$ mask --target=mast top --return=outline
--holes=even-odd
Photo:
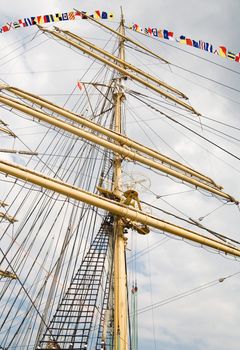
[[[121,20],[125,19],[124,18],[123,9],[121,4],[120,8],[121,12]]]

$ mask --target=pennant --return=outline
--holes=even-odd
[[[64,21],[70,19],[68,17],[68,13],[62,13],[62,20]]]
[[[162,39],[175,41],[181,44],[183,44],[209,52],[213,54],[233,60],[237,62],[240,62],[240,52],[237,54],[228,50],[225,46],[220,46],[216,48],[211,44],[202,40],[196,40],[189,38],[184,35],[182,35],[178,37],[174,36],[174,33],[165,29],[160,29],[156,28],[146,27],[143,30],[138,24],[134,24],[134,25],[128,27],[131,29],[138,32],[142,32],[147,35],[150,36],[154,36]]]
[[[221,57],[226,57],[227,55],[227,49],[225,47],[221,46],[220,45],[219,50],[218,52]]]
[[[44,23],[49,23],[50,22],[50,18],[49,15],[45,15],[44,18]]]
[[[98,10],[94,12],[94,18],[96,19],[100,19],[101,18],[101,14],[99,10]]]
[[[77,85],[80,90],[83,90],[84,89],[84,85],[79,81],[78,80]]]
[[[199,43],[197,41],[193,40],[192,39],[192,43],[193,47],[198,48],[199,48]]]
[[[88,13],[83,11],[73,11],[73,10],[69,12],[41,15],[27,18],[20,19],[16,21],[7,23],[1,26],[0,27],[0,34],[5,33],[13,29],[35,25],[40,24],[70,20],[83,19],[87,19]],[[115,15],[111,12],[102,11],[96,10],[93,14],[88,16],[98,19],[113,19]]]
[[[139,25],[137,24],[135,24],[134,27],[135,27],[135,31],[141,32],[141,29]]]
[[[235,60],[236,62],[240,62],[240,53],[236,54]]]
[[[82,19],[87,19],[88,17],[87,18],[88,14],[88,13],[84,11],[81,12]],[[101,18],[102,18],[102,17],[101,16]]]
[[[158,37],[158,32],[157,28],[152,28],[152,32],[153,36]]]
[[[20,26],[19,22],[13,22],[13,25],[14,29],[20,28]]]
[[[26,18],[20,19],[16,21],[7,23],[1,26],[0,27],[0,34],[8,32],[11,30],[32,26],[38,24],[42,24],[46,23],[80,19],[87,19],[87,16],[97,19],[113,19],[115,15],[111,12],[102,11],[98,10],[94,11],[91,15],[84,11],[77,11],[73,11],[63,13],[49,14]],[[240,62],[240,53],[236,54],[225,47],[221,46],[214,48],[212,44],[201,40],[196,41],[183,35],[179,37],[174,36],[173,32],[165,29],[161,29],[148,27],[142,28],[136,23],[128,27],[131,29],[138,32],[144,33],[149,36],[153,36],[162,39],[174,41],[206,51],[237,62]]]
[[[168,34],[169,41],[170,40],[172,41],[175,40],[174,37],[174,33],[169,31]]]
[[[8,23],[6,26],[5,24],[2,28],[3,33],[4,32],[8,32],[10,29],[10,27]]]
[[[189,46],[193,46],[193,43],[191,39],[187,38],[186,39],[186,44]]]
[[[168,30],[163,29],[165,30],[163,30],[163,35],[164,39],[170,40],[169,39],[169,34]]]
[[[68,13],[68,19],[71,20],[75,20],[75,12],[72,11]],[[82,16],[82,18],[83,18],[83,17]],[[86,18],[87,18],[87,17],[86,16]]]
[[[152,29],[151,28],[147,28],[147,31],[149,35],[152,35]]]
[[[101,17],[103,19],[108,19],[108,15],[107,12],[103,11]]]
[[[228,52],[227,57],[232,60],[235,60],[236,56],[235,54],[229,51]]]
[[[24,20],[21,19],[19,20],[18,21],[21,27],[26,27],[26,24]]]
[[[75,11],[75,13],[74,13],[76,18],[78,18],[78,15],[80,19],[81,18],[82,20],[83,16],[83,13],[86,14],[88,13],[84,11],[80,12],[82,11]],[[85,19],[88,17],[84,16],[87,17],[83,19]]]
[[[209,50],[209,43],[206,43],[205,41],[204,46],[204,50],[207,51]]]
[[[31,17],[32,25],[36,25],[38,22],[37,21],[37,17]]]
[[[37,19],[37,23],[40,24],[44,24],[44,20],[43,16],[38,16],[36,17]]]
[[[32,18],[24,18],[24,23],[25,21],[26,26],[32,26],[33,25],[32,20]]]
[[[204,42],[201,40],[199,40],[199,48],[203,50],[204,50]]]
[[[186,37],[182,35],[181,34],[179,42],[182,44],[186,44]]]
[[[55,14],[54,18],[54,22],[62,21],[62,14],[60,13],[56,13],[58,14]]]

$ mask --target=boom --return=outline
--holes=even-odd
[[[190,230],[181,227],[167,222],[133,208],[132,206],[127,206],[121,203],[110,200],[83,190],[81,189],[44,175],[38,172],[35,172],[24,167],[2,160],[0,163],[0,172],[26,181],[69,197],[100,208],[110,212],[113,214],[134,222],[140,223],[144,225],[152,227],[189,240],[194,241],[202,245],[205,245],[231,255],[236,256],[240,256],[240,249],[234,246],[217,241]]]

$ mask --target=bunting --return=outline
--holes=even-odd
[[[28,17],[14,21],[5,23],[4,25],[0,26],[0,35],[13,30],[20,28],[28,27],[39,24],[40,25],[47,23],[57,22],[64,21],[70,21],[82,19],[87,19],[87,16],[91,17],[97,20],[101,19],[106,20],[110,20],[114,18],[114,14],[111,12],[97,10],[90,14],[85,11],[80,11],[72,10],[68,12],[42,15],[32,17]],[[210,43],[202,40],[195,40],[188,37],[184,35],[176,36],[173,31],[170,31],[166,29],[159,29],[155,27],[142,27],[135,23],[135,24],[129,26],[131,30],[138,32],[154,37],[166,40],[173,41],[185,45],[194,47],[228,59],[236,62],[240,62],[240,52],[236,53],[229,50],[224,46],[220,46],[216,47]]]
[[[161,29],[148,27],[142,28],[138,24],[134,24],[130,26],[129,25],[129,29],[138,32],[154,37],[158,38],[172,41],[189,46],[203,50],[222,57],[227,58],[233,61],[240,62],[240,53],[235,53],[227,49],[226,47],[222,46],[215,47],[210,43],[200,40],[195,40],[188,37],[184,35],[179,36],[175,36],[173,32],[165,29]]]
[[[87,19],[87,15],[95,19],[113,19],[114,17],[113,13],[110,12],[100,11],[99,10],[95,11],[91,14],[89,14],[85,11],[77,11],[73,10],[69,12],[43,15],[33,17],[29,17],[17,20],[18,21],[8,22],[4,24],[5,25],[0,26],[0,34],[2,34],[10,31],[16,29],[20,28],[27,27],[39,24],[40,25],[47,23],[63,21],[71,20],[86,19]]]

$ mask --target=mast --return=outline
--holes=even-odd
[[[86,349],[90,350],[91,343],[88,347],[89,334],[99,340],[95,349],[109,349],[104,340],[109,336],[113,334],[114,350],[127,350],[132,347],[128,344],[130,337],[128,333],[127,278],[125,258],[126,242],[125,232],[126,228],[132,228],[143,234],[149,233],[144,229],[148,225],[157,229],[236,256],[240,256],[240,249],[227,241],[221,242],[169,223],[142,211],[136,191],[129,190],[129,198],[122,191],[122,168],[121,164],[124,157],[139,162],[189,183],[232,202],[239,203],[233,197],[221,191],[221,187],[208,177],[202,174],[128,138],[122,134],[122,110],[125,97],[124,82],[127,76],[132,77],[134,72],[160,85],[159,80],[125,62],[125,42],[124,17],[122,12],[119,30],[119,58],[109,54],[101,49],[96,50],[102,54],[105,61],[112,59],[119,72],[116,79],[113,93],[114,109],[114,131],[76,114],[68,111],[32,94],[27,93],[17,88],[10,87],[0,84],[0,90],[6,90],[32,103],[24,104],[18,100],[13,100],[3,95],[0,99],[1,103],[31,116],[36,120],[52,125],[59,129],[111,150],[114,166],[112,179],[112,167],[107,179],[113,180],[111,190],[98,187],[100,195],[88,192],[71,183],[62,182],[70,179],[60,176],[52,179],[43,173],[38,173],[26,168],[0,160],[0,172],[50,190],[76,201],[85,203],[98,207],[115,216],[115,221],[105,221],[82,261],[80,268],[70,281],[70,285],[60,301],[54,315],[50,308],[54,288],[50,290],[48,296],[50,303],[45,303],[45,308],[53,317],[51,323],[46,329],[42,341],[43,349],[70,349],[74,344],[76,349]],[[102,273],[105,267],[102,255],[97,261],[96,254],[103,254],[106,260],[107,248],[114,238],[114,252],[113,259],[111,253],[111,268],[108,276],[112,275],[112,259],[114,263],[114,270],[113,281],[106,278],[105,283],[102,311],[98,306],[99,300],[95,291],[99,291]],[[57,280],[62,274],[58,272],[62,266],[66,247],[73,234],[72,218],[70,218],[63,247],[56,261],[57,265],[53,278]],[[13,280],[18,284],[21,280],[21,274],[15,274],[15,267],[13,271],[0,269],[0,276]],[[112,298],[114,303],[114,326],[112,326],[112,318],[109,314],[109,304],[112,305]],[[5,125],[0,121],[0,131],[14,137]],[[35,307],[34,301],[26,312],[25,318],[30,320],[29,325],[31,325],[31,312],[31,308]],[[38,304],[38,299],[45,287],[45,281],[36,298],[36,305],[43,307],[44,303]],[[16,219],[0,212],[9,222]],[[109,291],[109,284],[114,287],[114,299]],[[47,319],[43,313],[41,321],[45,328]],[[101,332],[95,337],[98,319]],[[21,345],[17,342],[21,337],[20,332],[16,331],[16,344]],[[77,331],[81,332],[82,341],[77,340]],[[100,317],[94,318],[93,305]],[[30,333],[30,327],[25,327],[24,332]],[[0,201],[0,207],[6,206],[6,202]],[[57,339],[53,338],[49,340],[53,335],[59,337],[62,343]],[[10,341],[9,349],[14,340],[15,334]],[[144,83],[143,79],[137,78],[136,81]],[[47,272],[46,284],[51,273]],[[156,87],[152,90],[160,92],[160,88]],[[25,325],[23,320],[18,329]],[[147,87],[153,87],[152,83],[148,83]],[[132,205],[132,200],[136,202],[137,206]],[[9,150],[0,149],[1,153]],[[109,294],[111,299],[108,305]],[[59,335],[60,331],[66,332]],[[7,328],[7,334],[11,334]],[[16,326],[12,321],[13,328]],[[70,36],[76,38],[75,34]],[[67,325],[68,329],[63,328]]]
[[[128,322],[127,309],[127,282],[126,277],[125,254],[125,247],[126,239],[124,236],[124,225],[121,217],[116,217],[114,225],[114,238],[115,242],[114,249],[114,350],[122,350],[127,349],[128,338],[127,335],[127,326]],[[114,93],[115,104],[114,127],[116,132],[120,134],[122,131],[122,104],[125,97],[123,87],[123,76],[121,75],[117,80],[115,94]],[[122,173],[121,164],[122,160],[120,154],[115,154],[114,163],[113,193],[120,198],[121,194],[121,181]],[[119,56],[124,62],[125,58],[124,37],[120,36],[119,39]],[[119,31],[123,36],[125,34],[124,25],[124,17],[121,7],[121,19]]]

